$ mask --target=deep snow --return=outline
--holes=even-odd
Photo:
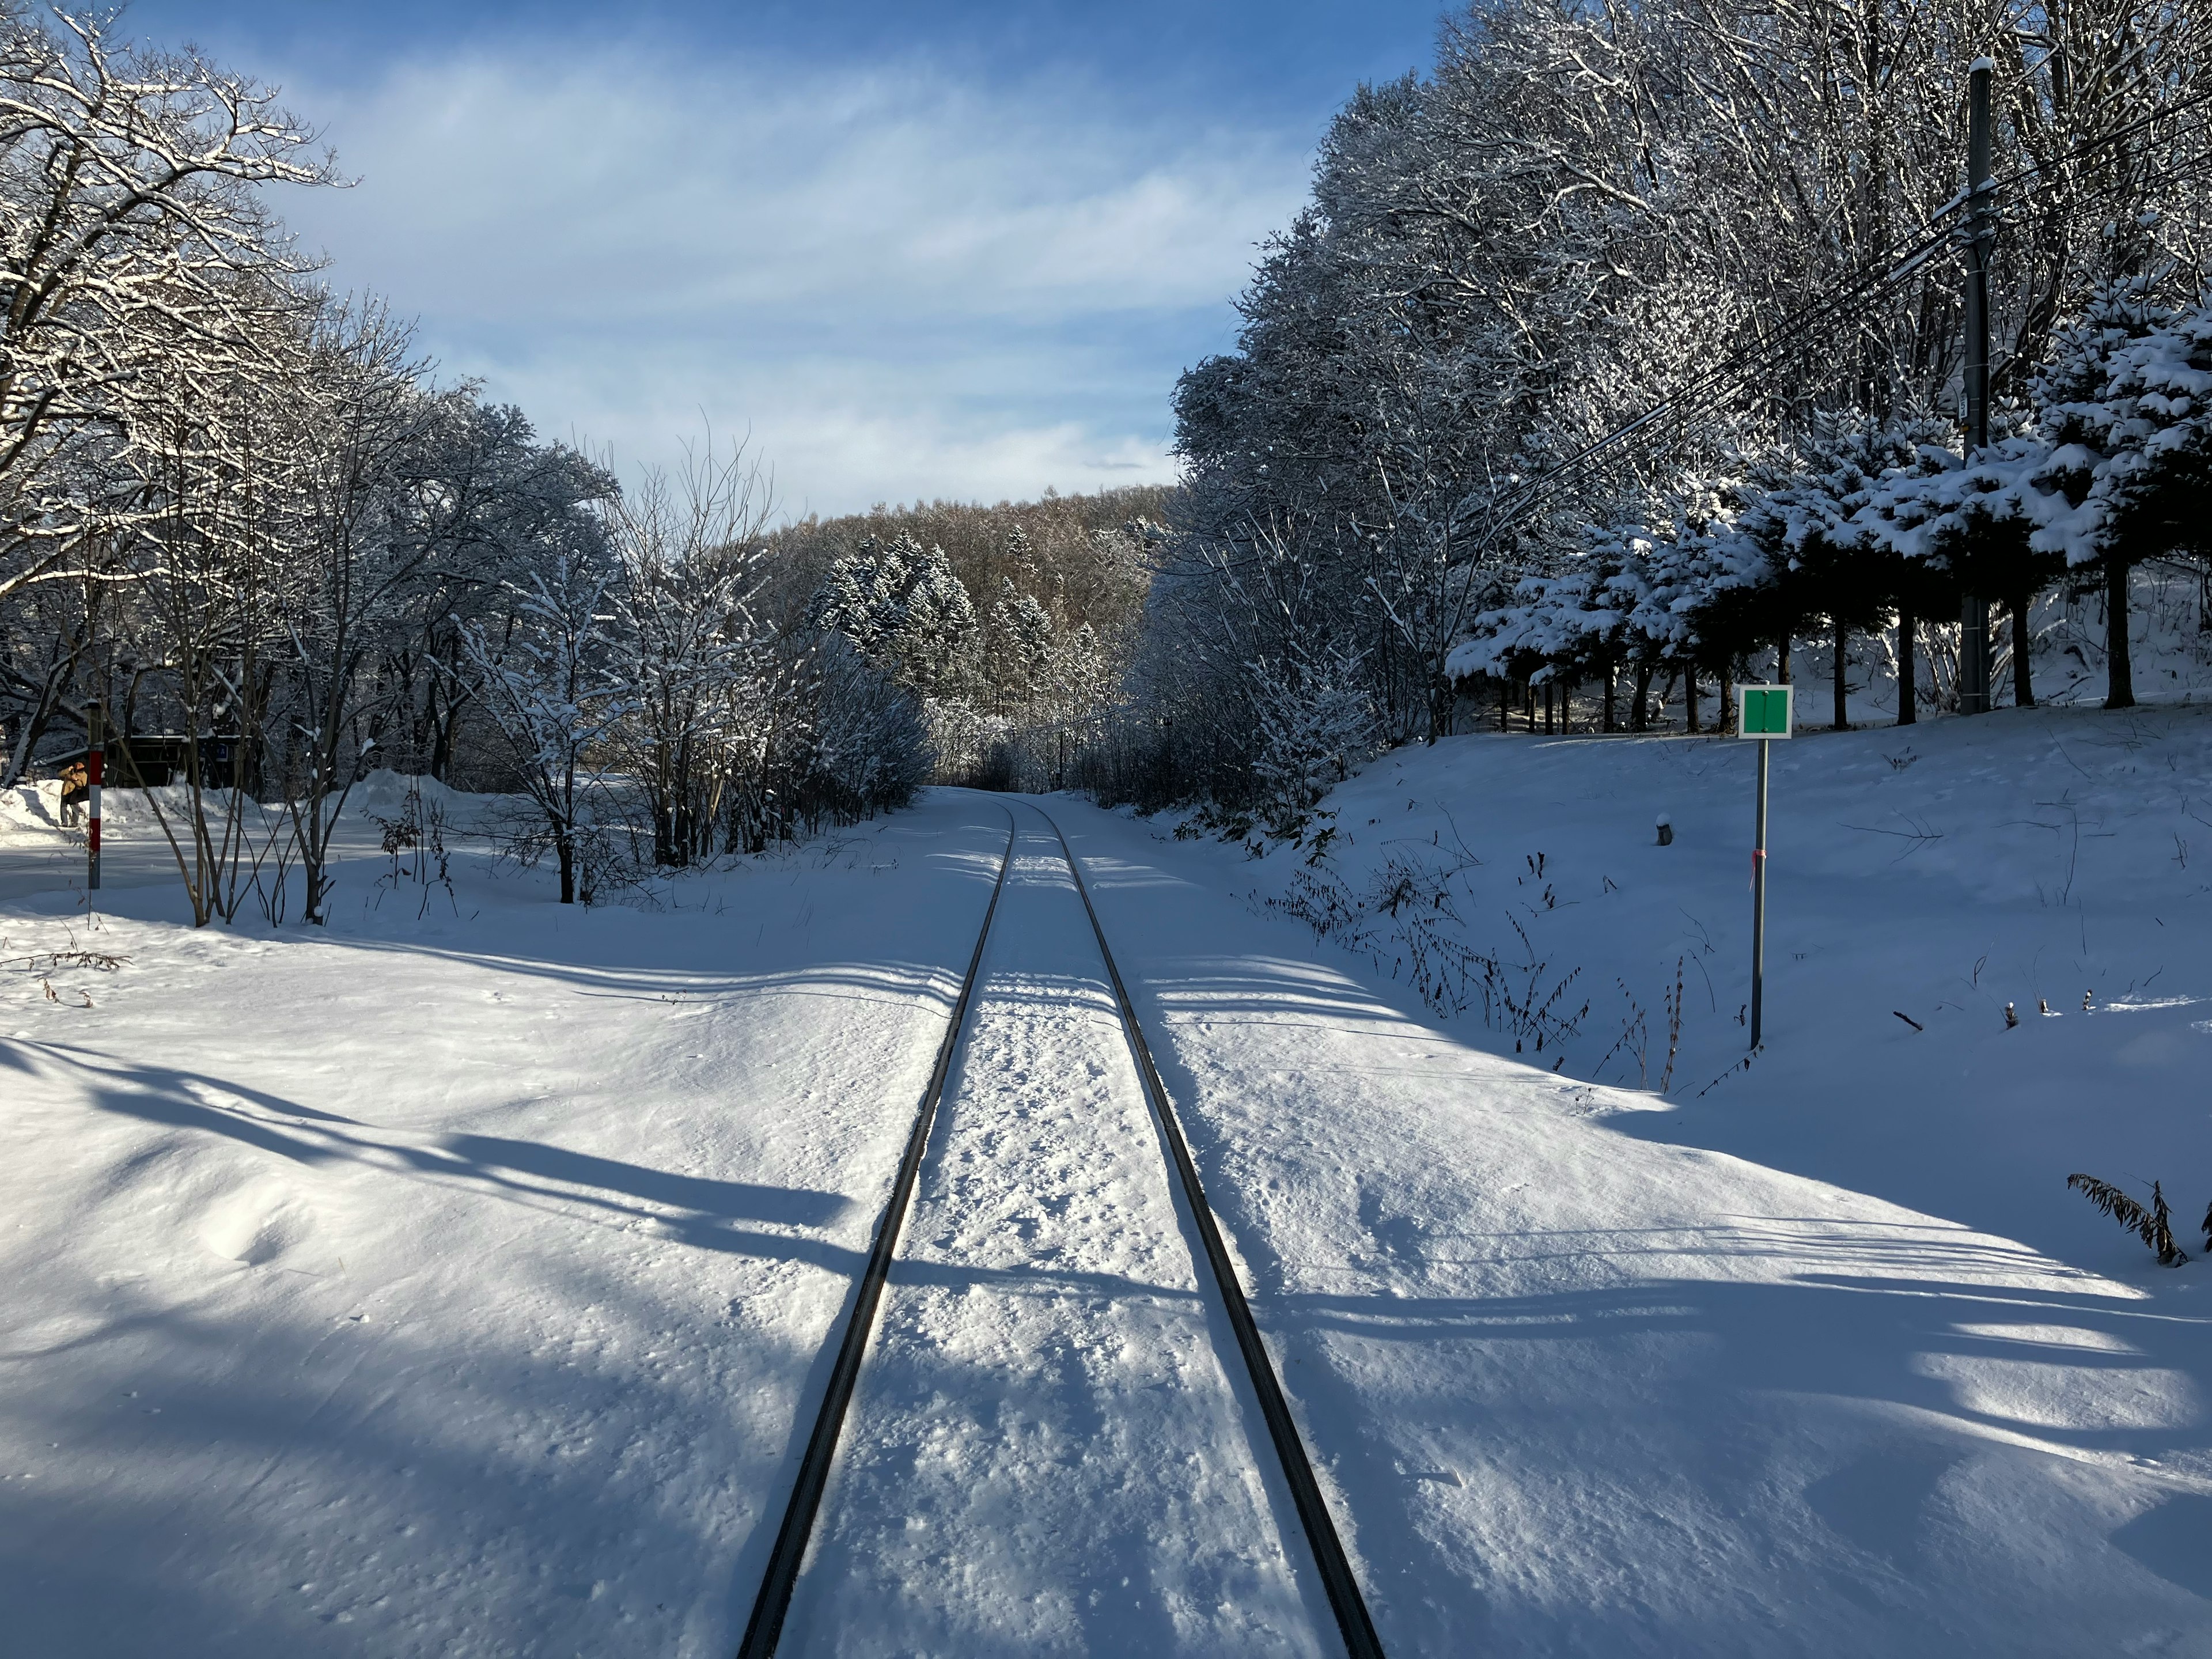
[[[169,887],[109,887],[112,913],[94,933],[64,890],[6,907],[4,957],[81,940],[131,958],[118,973],[56,975],[57,1003],[14,972],[0,1037],[8,1384],[0,1397],[0,1571],[10,1650],[28,1655],[726,1653],[764,1560],[795,1422],[886,1190],[1004,843],[999,810],[957,801],[688,890],[681,912],[561,909],[538,880],[489,880],[475,853],[459,861],[459,907],[364,906],[372,860],[352,863],[329,931],[187,930]]]
[[[1751,757],[1730,743],[1466,738],[1383,757],[1332,797],[1333,842],[1262,857],[1057,800],[1386,1643],[1394,1652],[1715,1654],[2212,1652],[2203,1263],[2169,1272],[2060,1184],[2071,1169],[2169,1185],[2185,1224],[2212,1194],[2200,1069],[2211,985],[2192,813],[2212,814],[2212,719],[2186,710],[2019,714],[1797,740],[1777,757],[1768,1052],[1741,1071]],[[888,823],[676,889],[682,909],[560,911],[539,882],[458,860],[459,911],[368,905],[363,860],[328,932],[184,929],[169,888],[116,884],[94,935],[41,826],[0,837],[0,957],[95,939],[124,969],[4,981],[5,1388],[0,1405],[0,1590],[27,1653],[720,1653],[733,1649],[829,1359],[830,1334],[896,1160],[1006,831],[997,800],[944,793]],[[1048,841],[1026,834],[790,1627],[787,1652],[1330,1652],[1327,1620],[1194,1258],[1073,894]],[[1511,1030],[1424,1006],[1379,902],[1354,950],[1274,908],[1298,878],[1367,905],[1396,872],[1452,872],[1426,914],[1444,935],[1574,981],[1580,1032],[1516,1057]],[[1670,1094],[1656,1094],[1677,959],[1686,1009]],[[1648,1013],[1644,1065],[1613,1047],[1634,998]]]
[[[2032,711],[1792,739],[1773,767],[1767,1049],[1744,1071],[1753,755],[1736,740],[1462,738],[1382,757],[1325,803],[1338,832],[1326,850],[1206,848],[1186,878],[1261,908],[1326,890],[1367,903],[1349,951],[1303,939],[1319,975],[1204,948],[1146,969],[1164,1017],[1194,1027],[1212,996],[1279,1012],[1304,978],[1318,1004],[1291,1039],[1176,1033],[1174,1042],[1231,1194],[1286,1278],[1346,1247],[1348,1291],[1309,1272],[1307,1315],[1351,1401],[1386,1401],[1351,1510],[1411,1571],[1428,1623],[1397,1604],[1384,1627],[1446,1646],[1478,1615],[1509,1650],[1700,1652],[2212,1650],[2212,1569],[2197,1547],[2212,1510],[2203,1390],[2212,1358],[2203,1261],[2171,1272],[2062,1183],[2076,1169],[2170,1194],[2192,1255],[2212,1179],[2203,1066],[2212,1046],[2212,952],[2205,938],[2212,710]],[[1566,1007],[1592,1005],[1579,1034],[1539,1054],[1479,1001],[1440,1027],[1407,1013],[1416,921],[1553,983],[1579,968]],[[1658,1083],[1678,963],[1685,1013],[1670,1097],[1570,1082]],[[1646,1066],[1614,1047],[1635,999],[1650,1019]],[[1270,1118],[1286,1098],[1328,1131],[1308,1149]],[[1383,908],[1408,870],[1446,897]],[[1358,1055],[1360,1003],[1389,1063]],[[1435,1486],[1420,1502],[1392,1503],[1391,1479]],[[1155,925],[1194,914],[1195,897],[1158,906]]]

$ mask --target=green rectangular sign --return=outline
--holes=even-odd
[[[1788,685],[1746,686],[1740,689],[1738,737],[1761,740],[1789,738],[1792,735],[1792,688]]]

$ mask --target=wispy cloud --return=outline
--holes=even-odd
[[[1099,90],[1058,79],[1008,88],[915,63],[823,70],[764,58],[684,62],[632,50],[564,57],[541,45],[394,65],[354,88],[294,85],[294,102],[323,118],[359,188],[285,204],[306,240],[329,247],[338,282],[375,287],[414,315],[450,372],[481,375],[493,396],[520,402],[548,433],[605,442],[629,466],[663,460],[706,419],[724,433],[746,430],[776,469],[787,508],[830,511],[919,495],[995,496],[1169,477],[1167,397],[1176,368],[1225,342],[1256,242],[1296,209],[1307,160],[1284,137],[1119,107]]]

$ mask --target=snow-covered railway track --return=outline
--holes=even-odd
[[[1345,1650],[1356,1659],[1381,1655],[1382,1648],[1271,1360],[1263,1344],[1078,860],[1059,825],[1034,806],[1068,878],[1053,901],[1066,920],[1048,928],[1017,928],[1006,963],[988,975],[995,1006],[978,1024],[970,1012],[1019,830],[1010,823],[1008,852],[841,1342],[838,1355],[740,1650],[740,1659],[763,1659],[778,1649],[842,1439],[851,1446],[846,1422],[957,1050],[960,1053],[963,1093],[997,1097],[996,1109],[978,1103],[963,1142],[957,1117],[947,1134],[965,1149],[944,1178],[957,1190],[933,1200],[937,1235],[921,1226],[915,1258],[900,1269],[902,1284],[918,1273],[914,1295],[1020,1297],[1027,1305],[996,1316],[1004,1352],[1065,1349],[1072,1355],[1007,1385],[1044,1389],[1031,1403],[1092,1417],[1087,1435],[1079,1424],[1058,1424],[1061,1439],[1085,1442],[1056,1452],[1000,1453],[995,1476],[1014,1494],[1006,1524],[1031,1540],[1054,1534],[1072,1518],[1054,1507],[1083,1504],[1048,1476],[1054,1458],[1148,1466],[1107,1479],[1115,1502],[1143,1513],[1151,1504],[1199,1518],[1201,1527],[1248,1538],[1267,1523],[1249,1506],[1256,1500],[1261,1510],[1287,1497]],[[1071,1228],[1060,1244],[1041,1247],[1046,1275],[1091,1288],[1056,1322],[1036,1293],[1000,1288],[1042,1271],[1035,1262],[1014,1267],[1002,1247],[1004,1226],[975,1211],[976,1195],[1005,1181],[999,1161],[1018,1139],[1032,1155],[1042,1144],[1054,1146],[1059,1159],[1090,1173],[1085,1206],[1102,1210],[1089,1225],[1088,1255],[1114,1271],[1074,1271],[1074,1258],[1085,1255],[1082,1228]],[[1273,1571],[1254,1564],[1266,1551],[1214,1539],[1227,1561],[1162,1592],[1178,1609],[1168,1625],[1209,1649],[1227,1635],[1226,1620],[1246,1620],[1253,1650],[1324,1651],[1310,1637],[1283,1640],[1281,1615],[1290,1613],[1294,1624],[1321,1620],[1309,1591],[1291,1595],[1314,1610],[1301,1615],[1282,1602],[1288,1564],[1278,1560]],[[865,1402],[854,1430],[878,1468],[868,1478],[896,1485],[872,1508],[896,1509],[910,1499],[920,1512],[927,1501],[916,1494],[921,1479],[911,1447],[945,1430],[923,1416],[900,1430],[878,1431]],[[1118,1110],[1101,1079],[1102,1058],[1084,1047],[1100,1021],[1110,988],[1111,1016],[1141,1089],[1141,1105],[1123,1082]],[[919,1311],[891,1322],[910,1347],[915,1343],[957,1349],[963,1340],[962,1317]],[[1065,1616],[1089,1624],[1081,1600],[1102,1614],[1100,1591],[1071,1583],[1031,1583],[1016,1602],[1059,1601]],[[1069,924],[1082,926],[1066,902],[1071,887],[1104,971],[1104,984],[1088,969],[1079,970],[1092,988],[1086,994],[1067,974]],[[933,1355],[934,1371],[904,1354],[894,1368],[911,1395],[941,1403],[948,1358]],[[1228,1391],[1239,1376],[1249,1386],[1248,1413],[1255,1403],[1265,1425],[1265,1449],[1257,1435],[1235,1430]],[[1153,1155],[1149,1176],[1139,1174],[1146,1156],[1129,1145],[1148,1120],[1173,1176],[1172,1199]],[[1272,1450],[1272,1472],[1220,1468],[1224,1435],[1264,1461]],[[842,1559],[875,1559],[877,1577],[902,1571],[880,1563],[885,1543],[838,1546]],[[808,1576],[808,1597],[820,1601],[822,1577],[836,1577],[841,1571],[824,1546]],[[1008,1646],[1055,1644],[1042,1626],[999,1630]],[[1242,1363],[1173,1352],[1197,1341],[1209,1355],[1227,1346],[1219,1337],[1224,1323]],[[1042,936],[1057,974],[1037,975],[1035,962],[1020,959],[1025,942],[1034,956]],[[1077,1190],[1065,1185],[1042,1196],[1042,1206],[1069,1206]],[[870,1440],[884,1433],[908,1445],[896,1457]],[[857,1476],[840,1474],[836,1512],[853,1506],[844,1494]],[[1170,1407],[1146,1391],[1165,1386],[1184,1397]],[[1006,1079],[1003,1086],[977,1090],[967,1079],[983,1074]],[[1178,1489],[1174,1471],[1180,1442],[1188,1489]],[[950,1524],[970,1528],[970,1546],[979,1543],[973,1516],[951,1516]],[[903,1524],[925,1528],[943,1516],[917,1512]],[[997,1554],[1021,1554],[1004,1536],[988,1546]],[[1021,1408],[1010,1413],[1018,1431],[1033,1426]],[[1007,1411],[986,1432],[1006,1434]],[[870,1382],[872,1395],[888,1386],[895,1402],[897,1385]],[[1179,1522],[1163,1513],[1158,1525],[1170,1533]],[[1103,1258],[1097,1255],[1099,1240],[1116,1241]],[[937,1571],[970,1565],[935,1559]],[[1087,1569],[1097,1548],[1079,1553]],[[1134,1188],[1150,1186],[1150,1207]],[[1115,1288],[1101,1297],[1096,1287],[1110,1280]],[[1039,1466],[1048,1470],[1042,1486],[1035,1483]],[[1020,861],[1033,872],[1038,866],[1030,854]],[[1258,1496],[1262,1486],[1277,1494],[1271,1501]],[[896,1517],[873,1517],[878,1530]],[[912,1601],[912,1586],[895,1595]],[[1145,1243],[1126,1243],[1141,1233]]]
[[[866,1261],[832,1370],[741,1646],[740,1659],[763,1659],[775,1653],[835,1456],[866,1349],[963,1026],[1012,859],[1017,828],[1009,811],[1009,835],[990,900]]]
[[[1180,1125],[1112,953],[1080,866],[1059,824],[1038,809],[1054,832],[1091,922],[1146,1096],[1170,1152],[1180,1186],[1204,1245],[1205,1255],[1237,1341],[1346,1648],[1353,1659],[1382,1655],[1382,1650],[1279,1383],[1221,1236]]]

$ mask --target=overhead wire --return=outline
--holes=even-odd
[[[2069,169],[2140,133],[2212,105],[2212,89],[2195,93],[2078,144],[2060,155],[2033,161],[1990,179],[1980,191],[1962,189],[1917,225],[1874,252],[1847,282],[1780,318],[1667,397],[1522,482],[1517,490],[1478,514],[1465,515],[1493,537],[1524,522],[1583,482],[1591,472],[1631,455],[1637,436],[1661,428],[1674,431],[1678,443],[1691,425],[1737,403],[1753,383],[1772,378],[1778,368],[1839,325],[1863,320],[1875,313],[1877,302],[1937,257],[1962,246],[1975,212],[2022,209],[2069,186]],[[2137,181],[2145,187],[2212,171],[2212,145],[2177,160],[2166,161]]]
[[[1673,393],[1525,482],[1519,491],[1482,514],[1492,534],[1524,521],[1605,463],[1628,452],[1637,436],[1659,427],[1680,430],[1739,398],[1753,381],[1765,378],[1832,324],[1861,319],[1872,313],[1876,301],[1913,275],[1931,258],[1959,245],[1972,210],[2020,208],[2069,184],[2063,170],[2145,130],[2212,103],[2212,90],[2196,94],[2076,146],[2063,155],[2029,164],[1992,179],[1980,191],[1962,191],[1917,227],[1877,251],[1848,283],[1788,314]],[[2161,166],[2140,181],[2153,185],[2204,170],[2212,159],[2209,148]]]

